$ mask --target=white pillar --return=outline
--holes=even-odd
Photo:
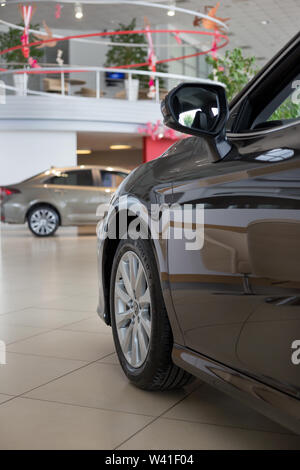
[[[0,186],[19,182],[38,173],[48,169],[52,166],[73,166],[77,164],[77,157],[76,153],[77,141],[76,132],[72,132],[64,131],[60,132],[48,131],[0,131]]]

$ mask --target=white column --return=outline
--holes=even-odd
[[[38,173],[48,169],[52,166],[73,166],[77,164],[77,157],[76,153],[77,141],[76,132],[60,131],[0,131],[0,186],[19,182]]]

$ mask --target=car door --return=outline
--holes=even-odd
[[[53,198],[60,210],[64,225],[75,225],[95,223],[96,221],[96,213],[98,202],[96,187],[96,183],[91,169],[73,169],[71,170],[59,171],[53,176],[46,181],[47,187],[52,193]]]
[[[209,157],[209,150],[202,139],[192,138],[185,141],[185,160],[178,169],[173,186],[173,202],[180,206],[182,211],[188,209],[192,211],[192,221],[190,231],[181,239],[175,239],[175,230],[171,228],[171,234],[168,245],[169,281],[173,303],[185,340],[186,346],[202,354],[234,367],[241,367],[240,362],[236,354],[236,346],[243,324],[251,313],[257,300],[251,296],[248,281],[248,262],[246,228],[251,219],[249,213],[245,213],[234,194],[237,183],[244,185],[246,172],[252,167],[252,163],[231,161],[219,163],[213,163]],[[204,239],[202,248],[187,249],[187,243],[197,229],[203,230]],[[171,213],[171,227],[177,225]],[[204,218],[200,212],[203,208]]]
[[[231,137],[241,153],[241,158],[251,160],[255,159],[262,161],[262,167],[256,171],[255,182],[255,196],[252,200],[253,219],[247,225],[247,240],[250,271],[249,283],[252,294],[258,301],[243,327],[237,345],[237,354],[243,369],[247,373],[260,378],[264,382],[296,396],[300,397],[300,374],[299,363],[295,359],[300,337],[300,119],[300,101],[297,97],[297,83],[300,77],[296,64],[294,70],[295,76],[269,103],[257,116],[253,112],[253,121],[250,129],[247,133],[243,132]],[[261,154],[254,157],[252,151],[261,148]]]
[[[207,163],[203,157],[208,150],[203,142],[194,148],[174,179],[173,192],[173,201],[182,205],[190,203],[195,213],[197,203],[204,206],[204,243],[199,251],[187,251],[184,247],[184,240],[169,240],[169,273],[171,293],[175,309],[185,337],[186,346],[221,362],[235,367],[292,393],[299,393],[299,371],[291,360],[297,334],[300,330],[299,291],[300,242],[299,221],[299,117],[297,103],[290,99],[294,97],[299,75],[299,34],[261,73],[236,101],[232,109],[229,125],[234,131],[227,134],[231,150],[223,160]],[[288,109],[293,112],[283,119],[279,113]]]

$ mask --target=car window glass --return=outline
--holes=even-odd
[[[108,171],[101,171],[101,186],[104,187],[112,187],[113,185],[113,173]]]
[[[126,173],[101,170],[101,186],[104,187],[118,187],[127,175]]]
[[[300,80],[298,74],[294,79],[277,94],[269,103],[255,120],[252,127],[254,129],[262,129],[285,125],[291,123],[300,119]]]
[[[78,186],[93,186],[93,181],[92,174],[90,170],[82,170],[78,171],[72,171],[64,172],[60,173],[46,181],[47,184],[63,185]]]
[[[277,108],[272,114],[269,118],[268,121],[284,120],[289,119],[296,119],[300,117],[300,94],[299,90],[292,89],[291,93]],[[300,86],[300,80],[299,83]]]

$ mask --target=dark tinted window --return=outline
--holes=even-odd
[[[101,186],[104,187],[116,187],[120,185],[123,180],[127,175],[126,173],[101,170]]]
[[[94,186],[93,181],[92,174],[90,170],[80,170],[78,171],[74,171],[64,172],[58,175],[53,177],[46,181],[47,184],[63,185],[84,186]]]

